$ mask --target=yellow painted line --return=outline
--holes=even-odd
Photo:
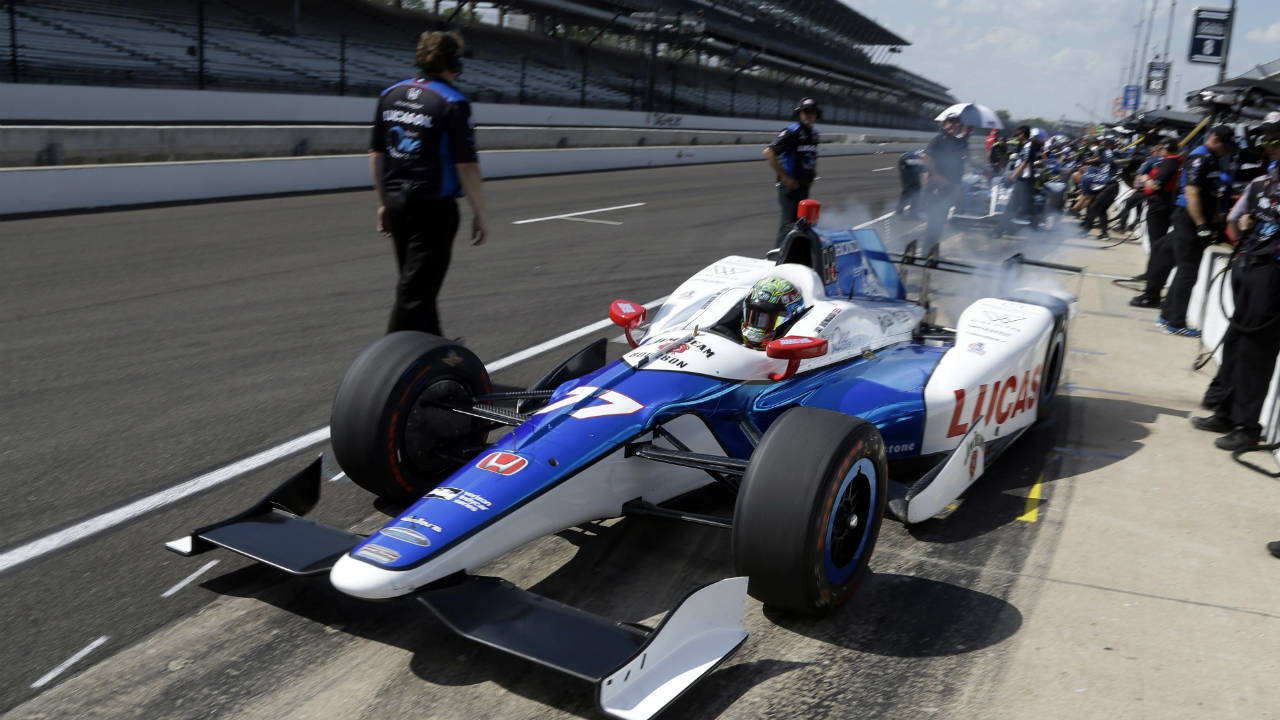
[[[1038,518],[1038,510],[1041,500],[1043,474],[1041,474],[1032,487],[1026,499],[1025,512],[1016,520],[1027,522],[1037,522]]]

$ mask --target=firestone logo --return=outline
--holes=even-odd
[[[486,456],[477,463],[476,468],[490,471],[505,476],[509,476],[519,472],[528,465],[528,460],[516,454],[498,451]]]

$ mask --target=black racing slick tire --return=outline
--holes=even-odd
[[[888,469],[883,439],[874,425],[862,419],[822,409],[799,407],[786,411],[768,429],[753,454],[741,484],[734,513],[732,545],[736,573],[749,577],[748,593],[768,606],[804,616],[829,613],[850,598],[863,578],[878,537],[888,494]]]
[[[1065,322],[1059,322],[1054,328],[1050,335],[1050,341],[1043,361],[1036,403],[1036,420],[1041,421],[1049,415],[1051,410],[1050,405],[1056,396],[1062,376],[1066,357],[1067,345]]]
[[[444,409],[438,405],[469,405],[475,396],[490,391],[490,381],[483,363],[465,347],[422,332],[405,331],[388,334],[365,349],[351,365],[338,388],[331,411],[331,442],[338,465],[355,484],[382,498],[401,504],[417,499],[445,479],[485,442],[486,432],[482,421]]]

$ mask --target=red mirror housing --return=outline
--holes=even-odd
[[[612,322],[624,328],[627,339],[631,347],[635,348],[638,344],[632,337],[630,332],[646,318],[647,310],[642,304],[620,299],[611,302],[609,315]]]
[[[822,338],[799,336],[788,336],[769,342],[766,346],[766,355],[771,358],[788,360],[788,366],[783,373],[770,373],[769,378],[776,381],[784,380],[795,374],[801,360],[820,357],[826,354],[828,350],[828,341]]]
[[[819,201],[811,199],[800,200],[797,209],[797,217],[805,219],[808,224],[812,227],[817,226],[819,220],[821,205]]]

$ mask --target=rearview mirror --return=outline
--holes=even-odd
[[[769,378],[776,381],[784,380],[794,375],[802,359],[821,357],[826,354],[828,349],[828,341],[822,338],[799,336],[788,336],[769,342],[766,346],[766,355],[771,358],[788,360],[787,369],[781,373],[770,373]]]
[[[630,346],[634,348],[639,344],[631,337],[631,330],[635,329],[646,317],[646,308],[641,304],[621,299],[617,299],[611,303],[609,315],[612,322],[623,328]]]

